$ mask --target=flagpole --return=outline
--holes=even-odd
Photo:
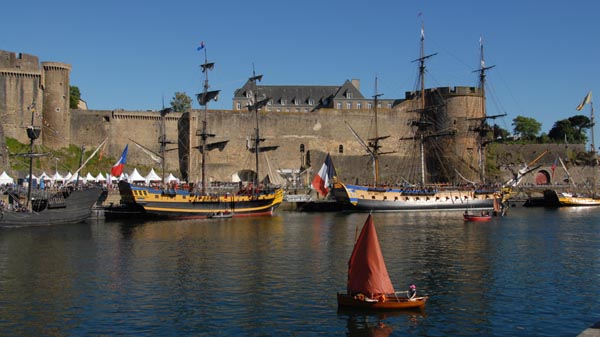
[[[595,146],[594,133],[595,122],[594,111],[593,103],[594,102],[590,101],[591,111],[591,149],[593,156],[594,154],[594,159],[595,161],[596,150]]]

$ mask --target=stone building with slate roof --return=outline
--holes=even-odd
[[[360,80],[355,79],[351,80],[346,80],[341,86],[309,85],[257,85],[258,99],[270,98],[265,110],[269,112],[312,112],[325,108],[341,110],[360,110],[373,108],[373,98],[364,96],[360,90]],[[233,103],[233,110],[246,110],[250,98],[253,97],[252,86],[251,82],[246,82],[243,86],[234,92]],[[398,100],[391,99],[378,99],[378,108],[392,108]]]

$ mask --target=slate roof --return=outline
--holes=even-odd
[[[365,99],[361,92],[353,85],[351,81],[347,80],[342,86],[310,85],[257,85],[259,99],[270,97],[273,105],[283,105],[290,106],[299,105],[304,106],[311,105],[315,108],[324,107],[332,107],[334,99],[348,99],[349,96],[353,99]],[[234,92],[234,101],[247,100],[247,96],[251,94],[252,86],[251,82],[247,81],[242,88],[238,89]],[[312,104],[309,102],[312,98]]]

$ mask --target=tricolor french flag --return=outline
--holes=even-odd
[[[126,160],[128,149],[128,144],[126,144],[126,145],[119,160],[115,163],[111,169],[111,176],[115,177],[119,177],[122,174],[125,163],[126,165]]]
[[[313,188],[318,191],[318,193],[325,197],[329,191],[330,182],[336,175],[335,169],[332,161],[329,154],[327,154],[326,158],[321,168],[318,173],[313,180],[312,183]]]

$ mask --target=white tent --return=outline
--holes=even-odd
[[[106,180],[106,179],[102,173],[101,172],[95,177],[95,181],[98,182],[105,182]]]
[[[50,176],[47,175],[46,172],[44,172],[38,177],[41,182],[41,180],[45,181],[49,181],[51,180]]]
[[[39,178],[34,175],[32,175],[32,179],[37,180],[39,180],[37,179]],[[25,179],[27,181],[29,181],[30,176],[28,174]]]
[[[155,169],[151,169],[151,170],[145,178],[147,184],[151,182],[158,182],[162,181],[162,178],[158,176],[154,170]]]
[[[128,181],[131,182],[145,182],[145,178],[142,176],[140,174],[137,169],[138,168],[134,168],[134,170],[129,176]]]
[[[166,179],[167,184],[168,183],[172,182],[176,182],[178,183],[180,181],[178,177],[177,179],[172,173],[169,173],[169,175]]]
[[[4,170],[0,176],[0,185],[8,184],[12,184],[14,183],[14,179],[8,175]]]
[[[73,174],[70,172],[68,172],[68,173],[64,178],[65,181],[67,181],[73,177]]]
[[[86,176],[83,179],[85,183],[90,182],[95,182],[95,177],[91,175],[92,174],[88,172]]]
[[[59,181],[60,182],[65,180],[66,179],[62,176],[60,174],[57,170],[54,175],[51,178],[52,181],[55,182]]]

